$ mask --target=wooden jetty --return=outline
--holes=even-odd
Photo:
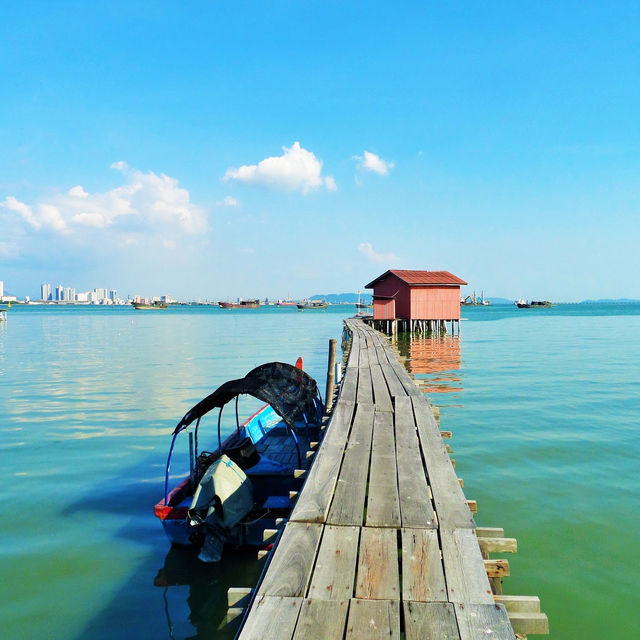
[[[307,454],[314,458],[289,519],[277,530],[265,531],[265,538],[276,540],[256,589],[231,590],[229,595],[230,617],[244,615],[237,637],[241,640],[365,639],[502,640],[548,632],[547,617],[540,611],[538,598],[501,595],[501,579],[510,573],[507,560],[488,558],[491,552],[515,552],[516,540],[505,538],[502,529],[477,528],[473,518],[475,503],[466,499],[443,439],[451,434],[440,430],[428,401],[399,362],[385,337],[358,319],[345,320],[347,343],[346,367],[321,444]]]

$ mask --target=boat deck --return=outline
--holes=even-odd
[[[474,639],[513,640],[516,636],[506,609],[494,594],[472,514],[428,401],[400,364],[385,338],[358,319],[344,321],[352,340],[340,392],[323,439],[288,522],[282,528],[237,637],[244,640],[389,638],[467,640]]]

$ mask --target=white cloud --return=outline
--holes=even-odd
[[[224,181],[233,180],[241,182],[263,186],[277,190],[292,191],[300,190],[305,195],[312,190],[320,188],[324,186],[329,190],[335,191],[337,188],[334,177],[322,177],[322,162],[311,152],[301,147],[297,140],[290,148],[283,147],[283,156],[265,158],[256,165],[244,165],[238,168],[229,168],[223,177]]]
[[[215,202],[216,206],[225,207],[239,207],[240,203],[237,199],[231,196],[226,196],[220,201]]]
[[[87,197],[89,194],[85,191],[81,185],[78,185],[73,187],[68,191],[68,195],[79,197],[84,198],[82,197]]]
[[[14,196],[8,196],[0,205],[10,211],[17,213],[30,226],[35,229],[40,229],[42,225],[41,221],[37,219],[32,210],[28,205],[19,201]]]
[[[87,228],[101,229],[134,226],[146,235],[154,236],[164,231],[192,233],[206,230],[206,211],[191,202],[189,192],[179,186],[178,180],[167,175],[130,169],[125,162],[117,162],[110,166],[124,174],[124,184],[107,192],[88,194],[81,185],[76,185],[63,194],[58,194],[32,205],[26,204],[9,195],[0,205],[17,214],[31,227],[36,230],[48,228],[58,232],[72,233]]]
[[[396,266],[400,261],[399,257],[392,253],[379,253],[375,252],[371,243],[363,242],[358,245],[358,251],[374,262],[376,263],[385,264],[389,266]]]
[[[386,161],[379,156],[375,154],[365,150],[363,156],[354,156],[353,158],[359,161],[358,166],[361,170],[374,172],[384,176],[394,167],[394,163]]]

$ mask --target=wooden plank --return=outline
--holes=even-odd
[[[343,640],[349,604],[349,600],[344,601],[307,599],[302,604],[293,639],[298,640],[316,640],[320,638],[324,640]]]
[[[504,552],[513,553],[517,552],[517,539],[513,538],[497,537],[493,538],[487,537],[478,537],[481,550],[484,554],[495,552],[504,553]]]
[[[379,363],[370,366],[374,396],[374,400],[376,407],[376,411],[392,411],[391,397]]]
[[[324,529],[316,562],[311,579],[311,583],[308,594],[310,598],[322,600],[349,600],[353,595],[360,528],[356,527],[327,525]]]
[[[391,640],[400,640],[400,622],[399,601],[373,600],[352,599],[350,604],[346,635],[346,640]]]
[[[475,523],[453,468],[444,443],[429,407],[424,399],[412,397],[412,403],[423,457],[425,461],[436,512],[440,526],[447,529],[464,528],[475,529]]]
[[[381,361],[380,365],[384,377],[392,397],[401,396],[407,396],[406,390],[401,383],[395,371],[389,362],[385,354],[381,352],[379,354],[380,361],[384,358],[384,362]]]
[[[372,328],[370,328],[375,343],[378,348],[378,356],[380,360],[380,353],[384,353],[387,361],[395,373],[406,394],[410,396],[415,396],[419,397],[424,394],[418,389],[406,370],[400,362],[383,335]]]
[[[547,615],[539,612],[508,612],[509,620],[515,632],[521,634],[526,634],[537,635],[549,633],[549,625]]]
[[[402,529],[402,599],[406,601],[419,601],[423,602],[444,601],[448,599],[437,531],[433,529]]]
[[[359,352],[359,356],[358,365],[359,368],[369,368],[369,347],[366,343],[365,346],[361,345]]]
[[[395,529],[379,528],[362,528],[361,535],[355,597],[374,600],[398,600],[400,595],[397,533]]]
[[[324,522],[328,513],[334,488],[336,484],[350,427],[355,405],[342,400],[336,405],[322,443],[296,503],[290,518],[291,521]]]
[[[476,536],[472,531],[467,529],[447,530],[440,529],[440,540],[449,601],[482,604],[494,603],[493,596]]]
[[[406,640],[459,640],[459,633],[453,604],[446,602],[404,602],[404,623]]]
[[[356,403],[358,371],[357,367],[348,366],[344,374],[340,388],[339,400]]]
[[[480,638],[490,638],[494,640],[515,640],[515,635],[504,607],[498,604],[480,604],[456,603],[454,606],[461,640],[476,640]]]
[[[363,525],[366,488],[368,476],[369,460],[374,418],[374,405],[357,404],[353,425],[335,489],[333,499],[327,520],[331,524],[356,525]]]
[[[371,459],[366,522],[367,526],[393,527],[399,528],[401,523],[397,481],[395,443],[393,417],[391,413],[375,412],[374,428],[371,452]]]
[[[374,401],[373,396],[373,389],[370,367],[360,367],[358,370],[358,380],[356,398],[358,403],[373,404]]]
[[[411,401],[409,397],[396,397],[394,401],[395,411],[396,453],[398,477],[398,489],[402,527],[437,527],[437,521],[429,493],[424,465],[420,452],[419,442],[415,425]]]
[[[285,640],[292,637],[293,632],[302,602],[302,598],[295,598],[264,596],[259,596],[254,602],[238,637],[239,640]]]
[[[498,603],[504,605],[509,615],[512,613],[521,612],[525,612],[536,613],[540,612],[540,601],[539,597],[535,596],[498,595],[494,595],[494,600]]]
[[[310,523],[288,522],[277,545],[272,559],[258,589],[258,595],[284,596],[298,597],[305,596],[322,531],[322,525]]]

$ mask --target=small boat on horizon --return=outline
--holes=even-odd
[[[296,304],[299,311],[308,310],[324,310],[328,307],[328,303],[323,300],[304,300]]]
[[[552,301],[535,301],[527,302],[525,299],[521,298],[513,303],[519,308],[547,308],[553,306]]]
[[[303,452],[309,448],[310,442],[319,440],[323,406],[316,381],[302,370],[302,357],[294,366],[278,362],[263,364],[252,370],[243,378],[228,381],[189,410],[174,429],[165,471],[164,496],[153,508],[172,544],[193,545],[200,549],[198,558],[205,562],[219,562],[225,544],[263,546],[263,530],[275,526],[276,518],[289,518],[292,508],[289,492],[300,488],[301,482],[294,470],[307,468],[308,464]],[[187,429],[189,434],[189,471],[172,488],[170,473],[176,437]],[[217,424],[217,448],[198,451],[199,441],[215,443],[215,436],[207,441],[199,430],[201,419],[213,409],[218,409]],[[241,424],[239,420],[238,399],[240,395],[248,395],[267,403]],[[222,442],[221,421],[223,408],[233,401],[235,405],[236,429]]]
[[[158,301],[151,303],[136,302],[132,302],[133,308],[137,310],[159,310],[167,308],[167,304],[163,302]]]
[[[228,309],[233,308],[255,309],[260,307],[260,299],[252,299],[250,300],[241,300],[237,302],[219,301],[218,304],[220,308]]]

